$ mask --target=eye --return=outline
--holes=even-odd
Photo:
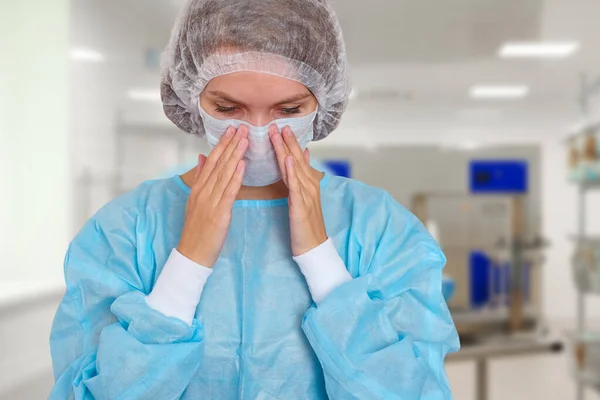
[[[232,107],[216,106],[218,107],[214,110],[219,113],[229,114],[235,112],[237,109],[237,107]]]
[[[300,106],[298,106],[294,108],[285,108],[281,109],[281,113],[285,115],[290,115],[297,114],[301,112],[300,108],[302,107]]]

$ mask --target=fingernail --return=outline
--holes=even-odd
[[[245,138],[243,138],[239,141],[238,146],[239,150],[240,149],[244,147],[247,141]]]
[[[292,131],[290,127],[289,126],[285,126],[283,131],[284,135],[288,136],[292,136]]]
[[[225,134],[228,137],[234,136],[233,135],[235,131],[235,128],[231,126],[229,126],[226,131]]]
[[[269,127],[269,134],[272,135],[276,133],[277,133],[278,128],[277,125],[274,124]]]

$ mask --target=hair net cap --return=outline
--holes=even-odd
[[[174,124],[184,131],[201,136],[205,134],[198,106],[198,98],[210,80],[216,77],[240,71],[252,71],[272,74],[299,82],[308,88],[315,96],[319,105],[314,124],[314,140],[323,139],[337,127],[347,104],[351,88],[348,62],[341,30],[335,13],[325,0],[190,0],[184,8],[173,30],[169,44],[163,56],[163,67],[161,83],[161,95],[165,114]]]

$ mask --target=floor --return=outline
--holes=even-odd
[[[47,399],[51,388],[53,384],[53,376],[51,371],[48,372],[33,378],[30,382],[7,393],[0,394],[0,400],[30,400]]]
[[[569,373],[570,369],[571,354],[564,352],[558,355],[540,355],[499,359],[490,363],[489,372],[489,400],[576,400],[576,386]],[[475,364],[471,362],[457,363],[448,363],[447,370],[455,400],[476,400],[475,377]],[[585,400],[600,400],[600,396],[596,391],[586,390]]]
[[[506,359],[494,361],[490,366],[490,395],[488,400],[575,400],[575,385],[568,374],[569,366],[569,357],[567,353],[560,355],[545,355]],[[475,400],[474,365],[468,361],[448,364],[447,370],[454,394],[455,400]],[[0,396],[1,400],[29,400],[46,399],[52,383],[52,376],[49,372],[36,377],[26,385]],[[600,400],[600,396],[594,392],[588,391],[584,400]]]

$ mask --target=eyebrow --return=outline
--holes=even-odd
[[[212,96],[217,97],[224,101],[231,103],[238,104],[242,104],[244,103],[233,98],[229,95],[221,91],[218,91],[213,91],[207,92]],[[310,92],[300,93],[277,103],[277,105],[291,103],[303,100],[310,97],[312,95]]]

